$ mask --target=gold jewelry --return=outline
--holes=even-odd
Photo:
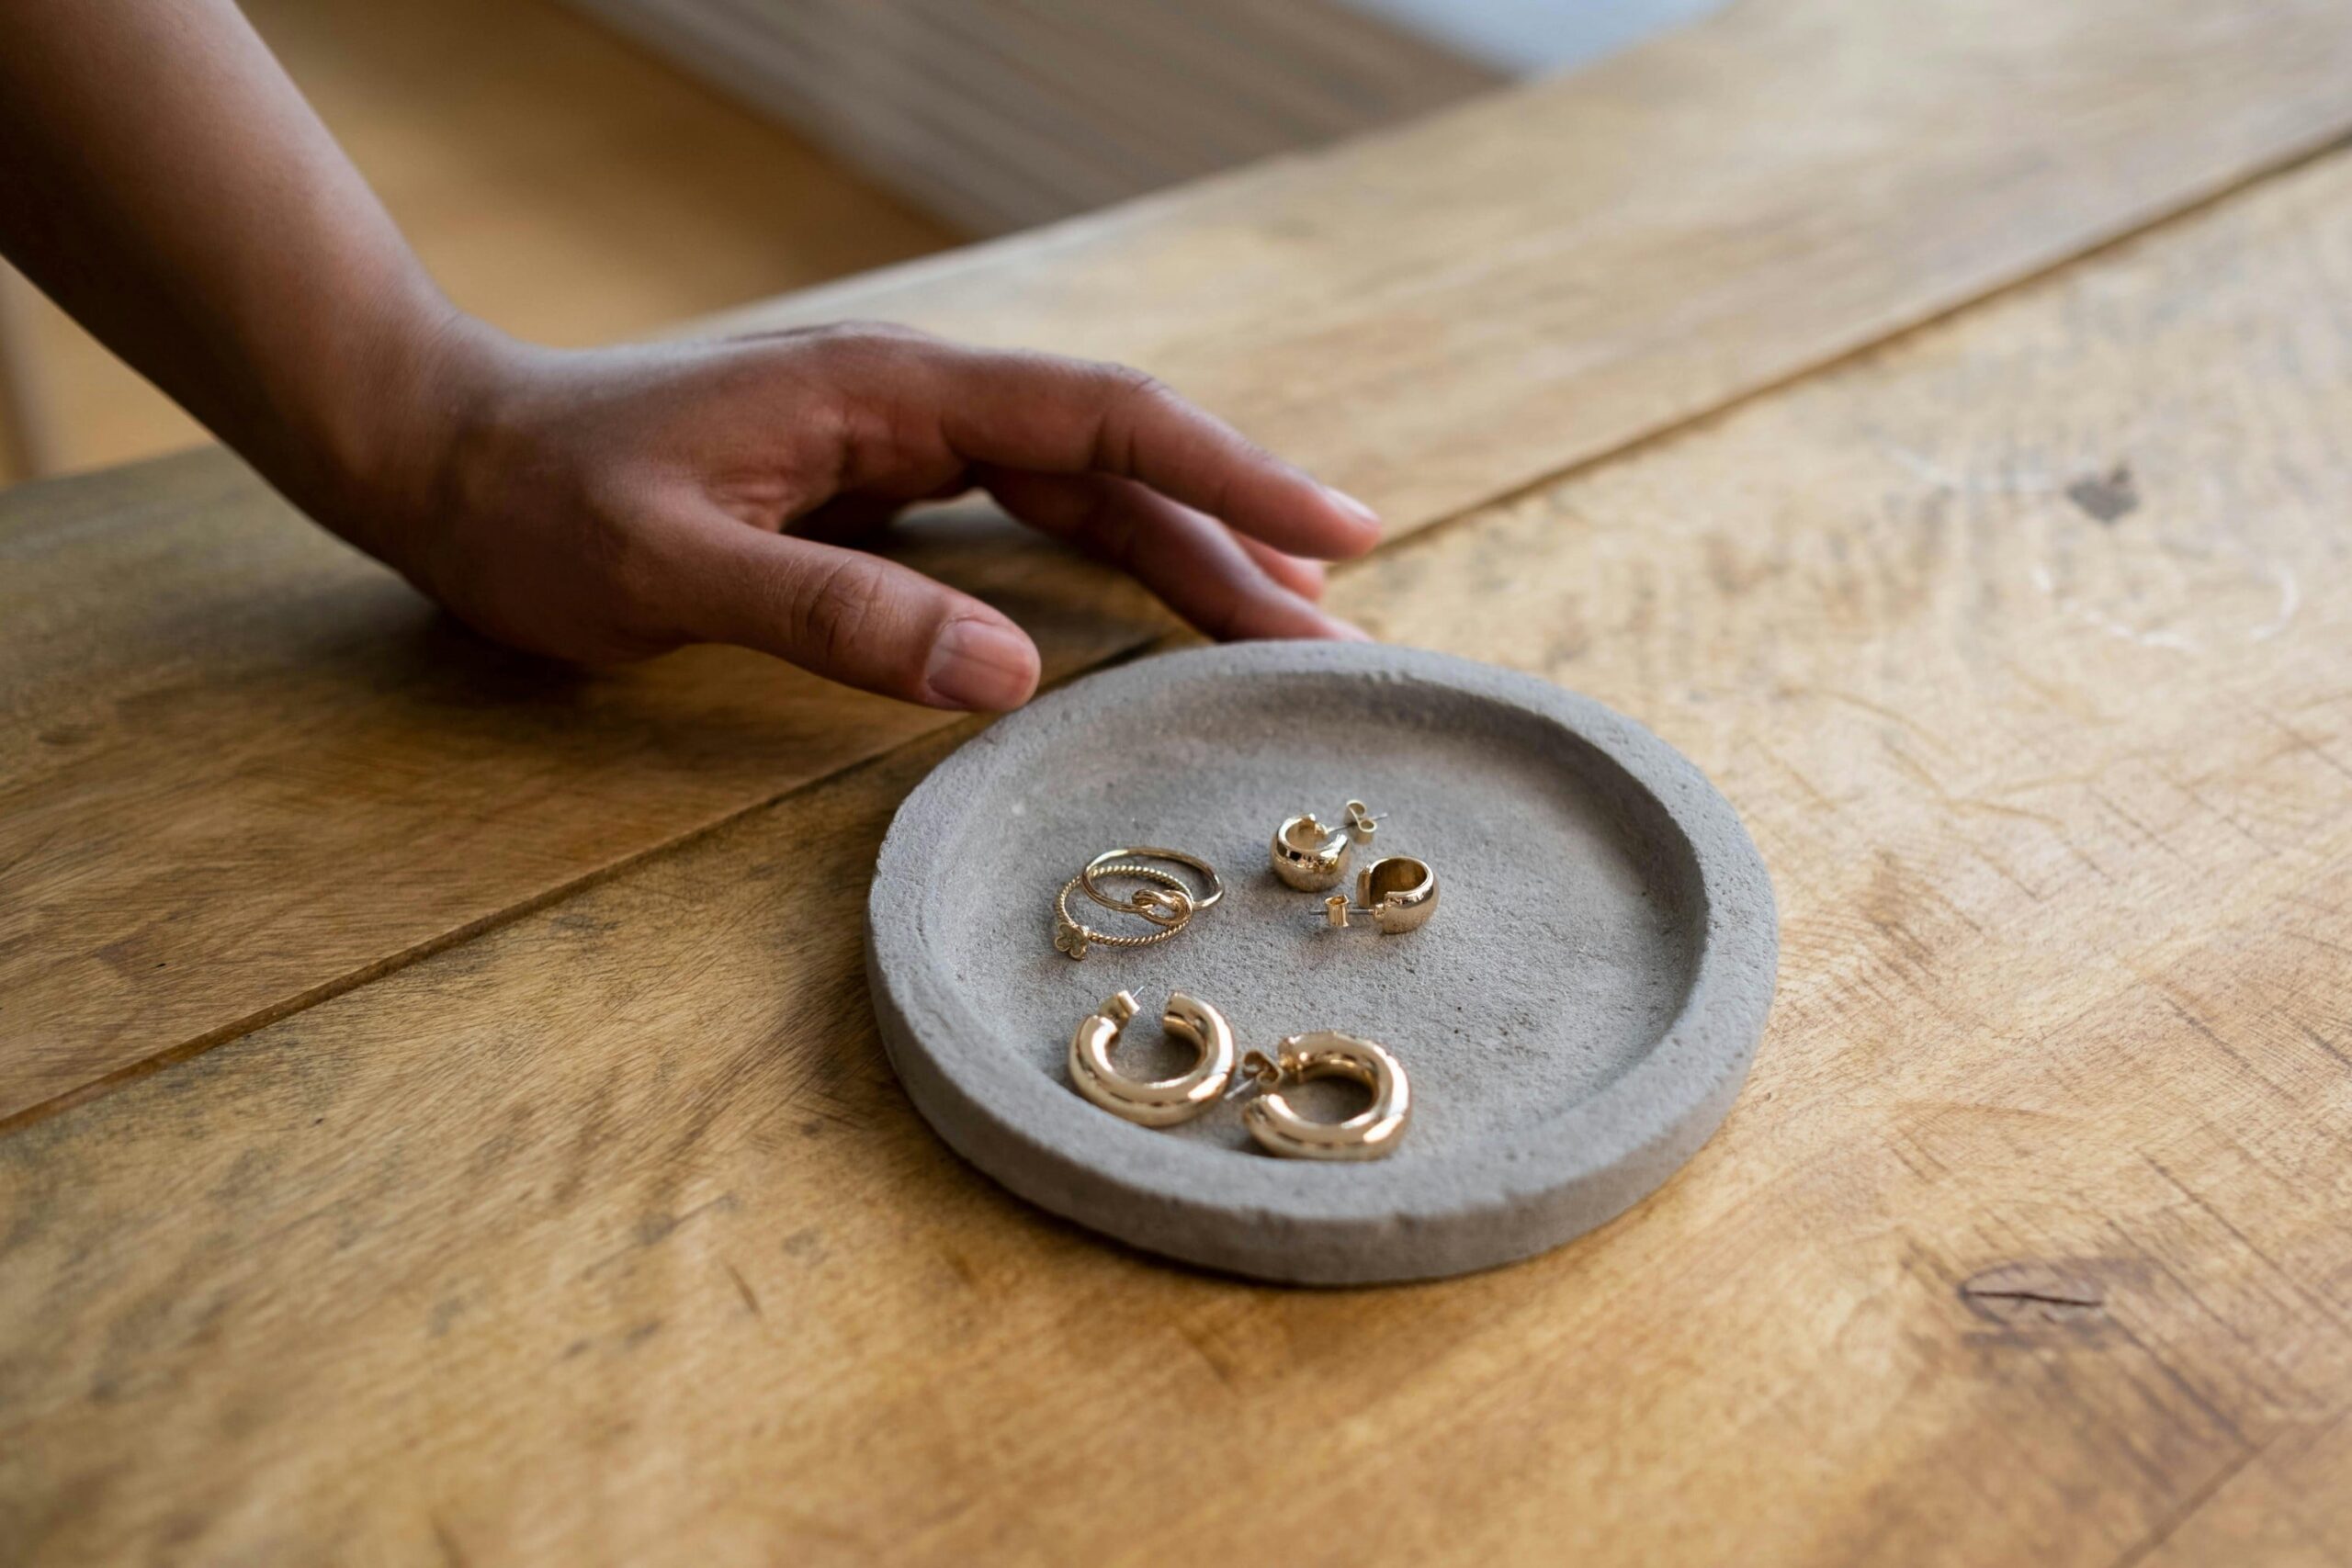
[[[1283,1039],[1274,1056],[1254,1050],[1242,1059],[1241,1069],[1263,1092],[1242,1110],[1244,1125],[1261,1145],[1278,1156],[1331,1161],[1355,1161],[1377,1158],[1393,1152],[1403,1136],[1410,1119],[1410,1089],[1404,1067],[1386,1048],[1374,1042],[1333,1032],[1320,1032]],[[1373,1104],[1365,1110],[1340,1122],[1316,1122],[1299,1115],[1274,1086],[1325,1077],[1345,1077],[1372,1089]]]
[[[1398,856],[1380,859],[1363,867],[1358,874],[1355,908],[1342,895],[1333,894],[1325,900],[1327,923],[1333,929],[1346,929],[1351,915],[1368,916],[1382,933],[1393,934],[1414,930],[1426,923],[1438,907],[1439,890],[1435,874],[1423,861]]]
[[[1352,846],[1369,844],[1375,833],[1377,819],[1362,801],[1351,800],[1344,807],[1348,825],[1343,829],[1325,829],[1312,812],[1284,819],[1272,835],[1269,852],[1271,867],[1286,885],[1304,891],[1319,891],[1336,885],[1342,874]]]
[[[1074,960],[1082,960],[1094,944],[1116,948],[1142,947],[1167,940],[1183,931],[1195,909],[1189,886],[1177,875],[1145,865],[1122,863],[1095,869],[1095,874],[1117,874],[1158,883],[1170,891],[1152,896],[1159,902],[1150,910],[1137,905],[1130,909],[1161,929],[1142,935],[1101,931],[1080,923],[1070,908],[1070,896],[1085,884],[1086,871],[1064,883],[1055,901],[1054,947]]]
[[[1235,1043],[1227,1021],[1214,1007],[1181,993],[1171,993],[1161,1023],[1166,1032],[1195,1047],[1198,1060],[1188,1072],[1166,1080],[1140,1080],[1120,1074],[1108,1057],[1124,1027],[1140,1012],[1133,994],[1121,989],[1079,1023],[1069,1043],[1069,1065],[1074,1087],[1091,1102],[1130,1122],[1148,1126],[1168,1126],[1188,1120],[1215,1105],[1227,1089],[1235,1068]]]
[[[1193,913],[1215,906],[1225,895],[1222,882],[1213,866],[1203,858],[1179,850],[1137,845],[1107,851],[1091,860],[1080,873],[1081,886],[1091,899],[1103,907],[1137,914],[1159,925],[1181,924],[1180,908]],[[1173,894],[1141,888],[1124,900],[1114,899],[1096,886],[1098,877],[1134,872],[1136,868],[1120,863],[1136,860],[1157,860],[1187,866],[1198,872],[1205,882],[1205,897],[1195,896],[1180,881],[1181,893]]]

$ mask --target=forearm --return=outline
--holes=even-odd
[[[1039,676],[1037,649],[1001,610],[853,544],[900,507],[979,487],[1035,528],[1125,566],[1204,629],[1226,637],[1363,636],[1317,609],[1321,559],[1362,553],[1379,532],[1374,517],[1132,369],[1044,355],[964,348],[899,329],[841,329],[661,347],[557,354],[517,345],[455,310],[435,288],[381,208],[230,0],[0,0],[0,246],[52,297],[219,434],[311,515],[389,563],[478,629],[531,650],[600,664],[695,641],[739,642],[867,689],[953,708],[1002,708],[1027,700]]]
[[[491,333],[453,309],[432,284],[373,195],[230,0],[17,0],[0,8],[0,246],[37,284],[320,519],[383,555],[371,518],[396,514],[419,499],[380,493],[429,482],[413,456],[435,447],[476,379],[469,371],[499,351]]]

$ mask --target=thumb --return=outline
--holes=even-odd
[[[673,575],[673,615],[686,637],[758,649],[843,684],[941,708],[1000,711],[1019,706],[1035,694],[1041,662],[1033,640],[1007,617],[979,600],[905,567],[865,552],[759,530],[729,518],[713,518],[686,529]]]

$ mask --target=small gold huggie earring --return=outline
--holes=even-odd
[[[1351,800],[1345,804],[1346,828],[1325,829],[1312,812],[1284,819],[1273,834],[1269,849],[1271,867],[1286,885],[1302,891],[1318,891],[1334,886],[1342,876],[1351,848],[1372,842],[1378,819],[1362,801]]]
[[[1100,1108],[1143,1126],[1167,1126],[1187,1121],[1216,1104],[1229,1086],[1235,1067],[1236,1048],[1228,1022],[1216,1008],[1182,993],[1171,993],[1161,1022],[1165,1031],[1196,1048],[1199,1059],[1188,1072],[1165,1080],[1142,1080],[1122,1075],[1108,1057],[1125,1026],[1139,1014],[1139,1004],[1129,991],[1120,990],[1080,1022],[1069,1042],[1069,1065],[1073,1085],[1082,1096]]]
[[[1245,1127],[1261,1145],[1277,1156],[1330,1161],[1360,1161],[1384,1157],[1398,1145],[1410,1121],[1411,1100],[1408,1074],[1393,1054],[1377,1043],[1333,1032],[1319,1032],[1283,1039],[1274,1056],[1254,1050],[1242,1059],[1241,1072],[1255,1081],[1262,1092],[1242,1110]],[[1330,1077],[1345,1077],[1363,1085],[1373,1092],[1373,1104],[1363,1111],[1339,1122],[1316,1122],[1300,1115],[1276,1089],[1278,1084]]]
[[[1333,894],[1325,900],[1326,920],[1332,929],[1346,929],[1352,915],[1367,916],[1383,934],[1394,934],[1415,930],[1427,922],[1439,906],[1439,886],[1434,872],[1423,862],[1406,856],[1384,857],[1362,868],[1358,874],[1355,907],[1342,895]]]

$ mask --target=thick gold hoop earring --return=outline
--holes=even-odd
[[[1410,1088],[1404,1067],[1386,1048],[1374,1042],[1333,1032],[1319,1032],[1283,1039],[1275,1056],[1252,1050],[1243,1061],[1242,1071],[1255,1078],[1262,1093],[1243,1109],[1244,1126],[1262,1147],[1283,1156],[1333,1161],[1359,1161],[1383,1157],[1396,1149],[1410,1122]],[[1338,1122],[1317,1122],[1300,1115],[1276,1089],[1278,1084],[1328,1077],[1346,1077],[1371,1089],[1374,1102],[1366,1110]]]
[[[1378,820],[1362,801],[1351,800],[1345,805],[1346,828],[1326,829],[1312,812],[1284,819],[1273,833],[1269,849],[1270,866],[1287,886],[1304,891],[1319,891],[1336,885],[1343,874],[1351,848],[1371,842]]]
[[[1121,1074],[1110,1062],[1110,1052],[1125,1025],[1138,1014],[1140,1007],[1131,993],[1121,989],[1079,1023],[1069,1043],[1069,1065],[1073,1085],[1090,1102],[1124,1119],[1146,1126],[1168,1126],[1192,1119],[1216,1103],[1228,1088],[1235,1067],[1235,1046],[1228,1022],[1216,1008],[1182,993],[1171,993],[1161,1023],[1166,1032],[1195,1047],[1198,1060],[1188,1072],[1165,1080],[1142,1080]]]
[[[1355,907],[1344,896],[1334,894],[1325,900],[1327,923],[1335,930],[1348,927],[1352,916],[1367,916],[1383,934],[1393,934],[1415,930],[1427,922],[1438,908],[1439,887],[1435,873],[1423,862],[1408,857],[1385,857],[1362,868],[1358,874]]]

